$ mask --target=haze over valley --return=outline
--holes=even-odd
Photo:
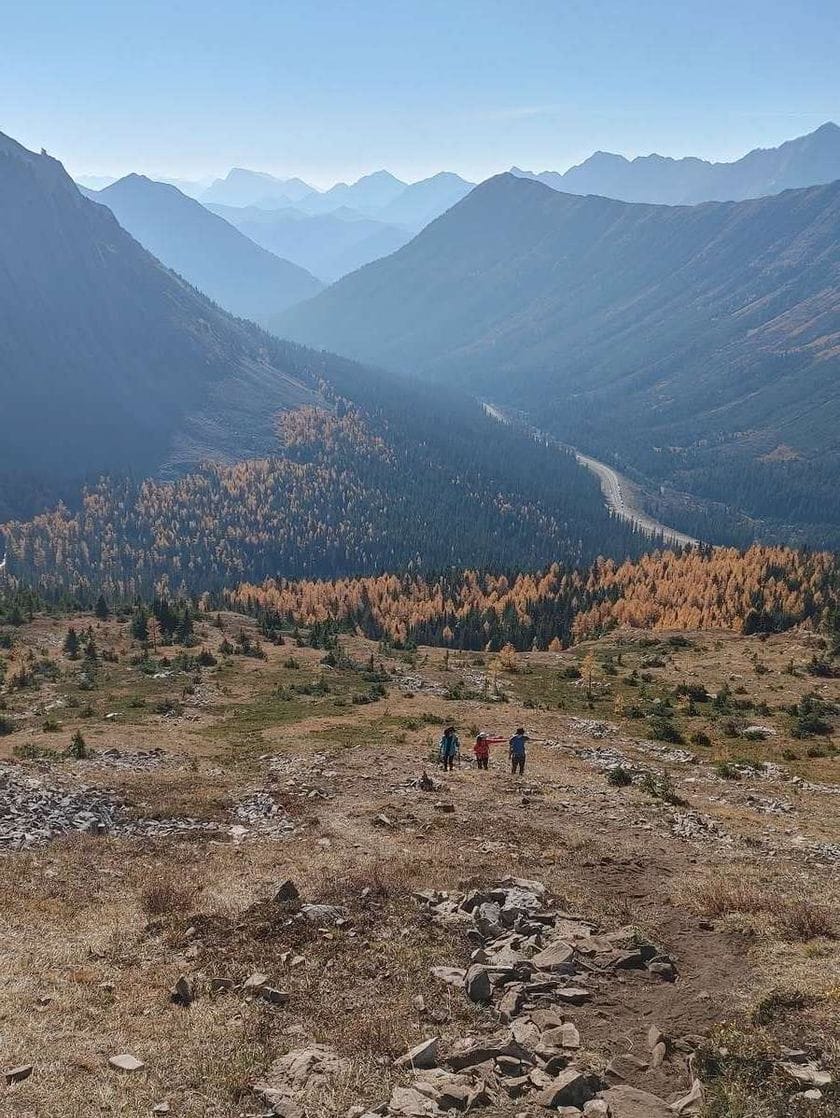
[[[0,1109],[1,1118],[428,1118],[838,1118],[840,1107],[840,302],[840,26],[830,5],[711,0],[702,5],[423,0],[226,5],[152,0],[142,6],[31,2],[4,14],[0,149]]]

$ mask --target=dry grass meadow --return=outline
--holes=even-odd
[[[100,658],[90,680],[61,652],[68,619],[38,618],[14,631],[2,694],[7,733],[0,738],[0,782],[28,778],[59,790],[93,789],[114,803],[114,827],[101,834],[76,832],[27,846],[0,845],[0,1071],[32,1064],[28,1078],[0,1088],[2,1118],[140,1117],[152,1113],[223,1118],[267,1113],[251,1090],[278,1056],[311,1041],[332,1045],[346,1061],[344,1074],[308,1103],[307,1115],[346,1115],[351,1105],[379,1105],[406,1076],[393,1059],[427,1035],[439,1034],[443,1043],[498,1027],[497,1018],[430,976],[430,966],[466,964],[471,946],[460,929],[434,923],[412,895],[418,889],[466,888],[513,875],[542,880],[564,904],[609,928],[631,924],[668,950],[679,970],[676,984],[628,979],[576,1014],[588,1061],[601,1068],[616,1054],[639,1051],[649,1027],[708,1038],[698,1058],[707,1118],[839,1114],[840,1028],[840,757],[831,734],[840,681],[809,674],[819,638],[797,633],[763,639],[713,633],[658,635],[620,632],[567,653],[522,655],[505,670],[474,653],[395,652],[346,636],[337,668],[306,644],[265,645],[266,659],[219,654],[221,640],[253,622],[228,614],[198,626],[199,646],[212,651],[216,665],[178,670],[175,648],[161,648],[141,671],[124,621],[76,618],[77,629],[92,625]],[[792,1088],[771,1064],[783,1045],[816,1052],[835,1078],[818,1102],[788,1104]],[[511,777],[499,746],[486,773],[469,764],[471,737],[480,727],[507,736],[521,723],[534,738],[524,779]],[[346,907],[339,925],[288,919],[273,894],[290,877],[305,901]],[[445,776],[432,761],[442,724],[456,724],[464,747],[461,766]],[[685,1070],[670,1064],[647,1077],[646,1087],[669,1099],[686,1091]],[[252,995],[241,984],[256,971],[285,996],[280,1005]],[[813,732],[800,702],[811,694],[827,725]],[[145,1066],[127,1074],[108,1064],[117,1053],[133,1053]],[[170,991],[183,975],[195,996],[188,1007],[172,1002]],[[425,767],[441,786],[429,794],[415,786]],[[37,669],[27,687],[9,683],[25,663]],[[531,1114],[515,1101],[485,1114]],[[67,753],[79,730],[87,757]],[[618,768],[637,777],[630,785],[609,774]]]

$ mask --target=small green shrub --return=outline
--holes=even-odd
[[[80,760],[86,758],[88,754],[86,743],[81,731],[77,730],[72,737],[68,752],[74,759]]]
[[[724,761],[716,763],[715,770],[716,774],[720,779],[732,781],[741,780],[741,773],[731,763]]]
[[[607,772],[606,779],[609,784],[616,787],[625,787],[632,784],[632,775],[626,768],[621,765],[616,765]]]

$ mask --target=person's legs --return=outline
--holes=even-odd
[[[525,761],[524,757],[513,757],[512,772],[515,773],[524,774],[524,769]]]

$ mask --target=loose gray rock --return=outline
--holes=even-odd
[[[610,1060],[606,1068],[606,1077],[612,1081],[623,1081],[647,1069],[648,1065],[646,1061],[629,1053],[617,1055]]]
[[[274,896],[274,901],[283,905],[293,905],[300,901],[300,895],[297,887],[293,880],[287,878],[281,882]]]
[[[397,1067],[412,1067],[422,1069],[432,1068],[436,1066],[438,1057],[439,1038],[435,1036],[416,1045],[395,1061]]]
[[[132,1054],[128,1053],[124,1053],[109,1057],[108,1063],[113,1068],[120,1071],[131,1073],[141,1070],[145,1067],[145,1063]]]
[[[33,1064],[24,1064],[8,1069],[3,1073],[6,1083],[9,1085],[26,1080],[33,1072]]]
[[[667,1050],[665,1043],[660,1040],[653,1048],[651,1053],[650,1066],[653,1069],[659,1068],[665,1061]]]
[[[193,988],[187,977],[182,975],[180,976],[170,992],[170,1001],[185,1008],[189,1007],[194,999],[194,993]]]
[[[290,995],[287,993],[271,986],[264,985],[258,990],[259,995],[262,999],[270,1004],[277,1006],[281,1006],[288,1003]]]
[[[791,1078],[810,1087],[821,1087],[829,1085],[832,1081],[830,1073],[822,1069],[814,1061],[798,1062],[789,1060],[779,1062],[778,1066]]]
[[[326,904],[303,904],[300,911],[309,922],[318,924],[333,925],[347,918],[349,912],[345,907]]]
[[[692,1083],[692,1087],[688,1093],[670,1105],[670,1110],[676,1114],[682,1114],[688,1112],[693,1113],[699,1106],[702,1101],[702,1086],[699,1080],[695,1078]]]
[[[538,1105],[549,1108],[557,1108],[563,1106],[569,1106],[582,1107],[585,1102],[593,1096],[594,1092],[590,1079],[575,1068],[569,1068],[556,1077],[550,1085],[542,1090],[535,1100]]]
[[[532,958],[532,963],[538,968],[543,970],[567,972],[570,964],[574,958],[574,947],[562,941],[558,941],[537,952]]]
[[[436,1103],[425,1096],[416,1088],[396,1086],[393,1090],[387,1106],[387,1113],[402,1118],[427,1118],[441,1113]]]
[[[488,970],[480,964],[474,964],[467,970],[464,980],[464,986],[468,997],[475,1002],[489,1002],[492,998],[492,986]]]
[[[602,1098],[608,1105],[611,1118],[672,1118],[673,1113],[664,1100],[647,1092],[635,1088],[628,1085],[619,1085],[611,1088],[603,1093]]]

